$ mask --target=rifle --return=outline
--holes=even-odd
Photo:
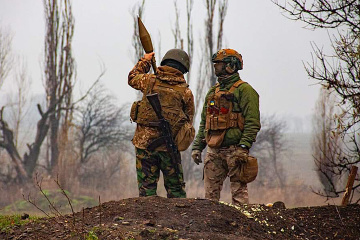
[[[159,121],[157,122],[150,122],[150,125],[153,126],[159,127],[160,130],[162,134],[162,136],[152,141],[147,148],[147,150],[152,151],[153,151],[159,146],[165,143],[167,151],[170,155],[175,169],[175,171],[178,175],[180,173],[179,171],[178,164],[181,163],[181,156],[176,144],[174,141],[172,134],[170,123],[164,118],[161,112],[161,106],[157,92],[153,94],[150,94],[146,95],[147,98],[156,114]]]
[[[140,18],[141,17],[138,17],[138,21],[139,35],[141,43],[146,53],[150,53],[153,52],[153,47],[150,35],[144,25]],[[157,70],[155,57],[154,56],[151,60],[151,64],[154,71],[154,74],[156,74],[156,68]]]
[[[156,139],[151,142],[147,148],[148,151],[153,151],[162,144],[166,145],[167,152],[170,154],[176,173],[179,174],[180,172],[178,167],[178,163],[181,163],[181,156],[176,144],[174,141],[172,134],[171,127],[169,123],[162,115],[161,105],[159,100],[158,93],[153,93],[155,94],[150,94],[146,95],[147,98],[156,114],[159,121],[157,122],[151,122],[150,126],[158,127],[162,135],[161,137]],[[146,53],[150,53],[153,52],[153,47],[150,35],[144,25],[140,18],[138,16],[138,23],[140,40],[143,47]],[[151,61],[151,64],[155,75],[156,73],[156,61],[154,56]]]

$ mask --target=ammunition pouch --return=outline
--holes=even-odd
[[[258,172],[258,165],[257,158],[254,157],[249,155],[247,163],[245,163],[241,164],[240,172],[239,177],[240,182],[245,183],[249,183],[255,180],[257,176]]]
[[[212,148],[219,148],[221,145],[225,136],[226,130],[211,130],[207,132],[205,139],[207,143],[208,146]]]
[[[137,101],[133,102],[133,103],[131,107],[130,116],[130,118],[132,122],[136,122],[137,118],[138,112],[140,101]]]
[[[241,113],[238,113],[232,112],[227,115],[229,116],[221,115],[212,115],[208,114],[206,117],[206,123],[205,128],[211,130],[223,130],[231,128],[239,128],[242,132],[244,129],[244,118]]]
[[[235,102],[233,93],[238,86],[246,82],[239,80],[227,91],[221,91],[219,85],[215,88],[215,93],[209,96],[207,100],[207,109],[205,129],[207,130],[206,141],[209,147],[220,147],[225,135],[227,129],[232,128],[239,128],[242,132],[244,129],[244,118],[241,112],[237,112],[233,111],[234,106]]]

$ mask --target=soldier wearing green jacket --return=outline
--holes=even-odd
[[[247,184],[240,181],[239,178],[241,164],[247,163],[249,150],[256,139],[256,135],[260,129],[259,95],[250,84],[241,80],[237,70],[243,69],[243,62],[242,57],[239,53],[232,49],[222,49],[212,56],[212,60],[214,64],[215,73],[218,78],[218,83],[212,87],[210,89],[206,96],[201,116],[201,120],[198,132],[192,148],[192,158],[196,164],[202,163],[201,153],[204,148],[208,146],[204,164],[204,176],[205,198],[216,200],[220,200],[220,193],[225,179],[229,176],[231,184],[232,203],[236,205],[248,203],[248,199]]]

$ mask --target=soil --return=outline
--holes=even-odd
[[[43,218],[31,221],[27,224],[15,226],[0,232],[0,239],[113,239],[203,239],[215,240],[228,239],[232,240],[271,239],[329,239],[360,240],[360,205],[355,204],[344,207],[332,205],[286,209],[283,204],[277,203],[270,207],[258,204],[253,204],[236,207],[226,204],[203,199],[169,199],[161,197],[149,197],[145,198],[133,198],[103,203],[99,206],[85,209],[78,213],[52,218]]]

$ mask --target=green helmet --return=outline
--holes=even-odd
[[[180,49],[171,49],[166,53],[162,59],[161,64],[162,65],[164,65],[165,61],[168,60],[174,60],[176,61],[185,67],[186,71],[189,71],[190,66],[190,62],[188,54],[184,51]]]

